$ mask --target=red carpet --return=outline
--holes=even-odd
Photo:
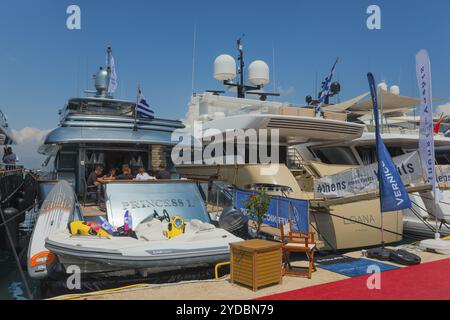
[[[450,300],[450,259],[443,260],[394,270],[381,273],[381,290],[368,290],[367,285],[368,275],[315,286],[273,295],[259,298],[257,300]]]

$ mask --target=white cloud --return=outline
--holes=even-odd
[[[44,130],[30,127],[26,127],[20,130],[12,130],[13,139],[14,139],[16,143],[13,147],[14,152],[18,155],[20,163],[26,167],[32,169],[38,169],[44,160],[44,156],[40,155],[37,151],[40,145],[44,142],[45,138],[50,131],[51,130]]]
[[[278,87],[278,94],[279,92],[282,96],[286,96],[294,93],[295,91],[295,87],[291,85],[292,86],[290,86],[286,88],[280,87],[282,86]]]
[[[444,113],[444,115],[450,116],[450,102],[443,104],[436,107],[435,109],[436,114],[439,114]]]
[[[35,128],[30,127],[26,127],[18,131],[13,129],[12,131],[13,135],[13,137],[18,144],[23,143],[31,142],[34,143],[42,143],[44,140],[46,136],[50,131],[51,130],[43,130]]]

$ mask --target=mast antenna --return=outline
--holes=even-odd
[[[273,85],[273,89],[275,93],[277,91],[276,82],[276,71],[275,54],[275,45],[273,40],[272,43],[272,67]]]
[[[238,81],[239,81],[237,89],[238,97],[239,98],[245,98],[244,81],[244,69],[245,65],[244,58],[244,54],[242,42],[242,38],[246,35],[244,33],[237,41],[238,51],[239,53],[238,58],[239,64],[238,71],[239,77]]]
[[[195,67],[196,49],[197,30],[197,24],[195,24],[194,27],[193,46],[193,51],[192,58],[193,56],[192,65],[192,85],[191,90],[192,88],[192,94],[195,94]]]

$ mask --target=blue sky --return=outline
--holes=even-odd
[[[415,53],[422,48],[428,49],[432,62],[434,97],[446,98],[450,96],[450,2],[446,0],[424,1],[413,0],[381,1],[350,0],[344,1],[274,1],[200,0],[192,1],[98,0],[94,1],[70,0],[2,0],[0,14],[0,107],[7,115],[13,128],[20,129],[26,127],[49,129],[56,126],[58,119],[57,111],[68,98],[82,94],[83,89],[93,89],[92,76],[105,60],[105,47],[112,44],[119,80],[118,97],[134,100],[137,82],[141,83],[144,93],[155,109],[158,116],[168,118],[181,118],[185,115],[191,91],[191,76],[194,26],[197,25],[197,40],[195,90],[200,92],[206,89],[223,89],[212,77],[214,57],[222,53],[236,54],[235,41],[243,32],[247,64],[256,58],[266,60],[275,72],[277,89],[288,94],[278,100],[302,104],[306,95],[314,93],[316,72],[320,80],[328,73],[336,57],[340,57],[336,76],[342,87],[341,101],[369,90],[365,73],[372,71],[378,81],[385,78],[389,85],[398,84],[405,95],[417,95],[415,75]],[[82,31],[70,31],[66,29],[66,9],[71,3],[81,6]],[[366,9],[371,4],[380,5],[382,12],[382,29],[373,31],[366,28]],[[273,81],[268,88],[273,91]]]

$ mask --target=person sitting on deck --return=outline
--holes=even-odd
[[[15,153],[13,152],[11,147],[7,147],[9,148],[4,148],[4,154],[2,160],[5,165],[15,165],[17,160],[17,157]]]
[[[171,175],[166,169],[166,167],[162,162],[159,166],[159,170],[156,175],[156,178],[160,180],[169,180],[171,179]]]
[[[138,170],[138,174],[136,176],[135,180],[155,180],[156,178],[152,176],[151,176],[146,172],[144,167],[142,166],[140,166]]]
[[[122,174],[119,175],[115,178],[118,180],[133,180],[134,178],[134,177],[131,173],[131,169],[129,165],[128,164],[124,164],[123,166],[122,164]]]
[[[116,178],[117,169],[113,167],[113,168],[110,169],[107,175],[103,176],[102,180],[115,180]]]
[[[98,187],[100,184],[99,180],[103,172],[103,167],[99,166],[97,166],[94,171],[91,172],[86,181],[88,189],[94,190],[92,189],[98,189]]]

